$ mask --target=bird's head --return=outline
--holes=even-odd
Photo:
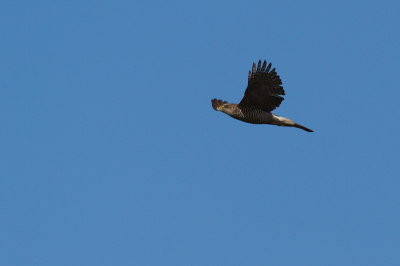
[[[220,111],[221,111],[229,115],[232,115],[235,107],[236,107],[236,104],[232,104],[226,103],[222,105],[217,107],[217,110]]]
[[[225,101],[214,99],[210,101],[212,101],[212,105],[213,109],[217,111],[221,111],[229,115],[233,114],[234,109],[237,104],[231,104]]]

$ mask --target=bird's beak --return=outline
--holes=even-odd
[[[218,106],[217,109],[218,111],[222,111],[222,106]]]

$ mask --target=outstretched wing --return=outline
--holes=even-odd
[[[285,95],[285,91],[284,91],[282,86],[280,86],[282,83],[280,78],[275,71],[275,68],[270,71],[271,67],[271,62],[266,69],[266,60],[261,67],[261,59],[258,63],[257,70],[254,62],[253,64],[252,71],[249,71],[248,82],[248,86],[246,90],[243,98],[239,104],[239,108],[247,106],[254,106],[259,108],[267,112],[270,112],[276,108],[279,107],[284,98],[278,95]]]

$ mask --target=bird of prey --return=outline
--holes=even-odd
[[[281,85],[282,83],[280,78],[275,71],[275,68],[270,71],[271,67],[271,63],[266,67],[267,62],[265,60],[261,67],[261,60],[259,60],[257,68],[255,63],[253,63],[252,71],[249,71],[248,80],[248,84],[244,96],[239,104],[235,104],[220,100],[214,99],[211,100],[213,109],[222,112],[234,118],[244,122],[255,124],[267,124],[300,128],[308,132],[313,132],[313,131],[305,127],[294,122],[290,119],[278,116],[270,112],[279,107],[284,98],[278,95],[285,95],[285,91]]]

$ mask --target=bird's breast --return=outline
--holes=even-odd
[[[238,112],[235,116],[231,116],[233,117],[244,122],[255,124],[271,124],[273,121],[273,116],[271,113],[263,111],[264,110],[253,108],[250,108],[246,109],[241,109],[239,114]]]

